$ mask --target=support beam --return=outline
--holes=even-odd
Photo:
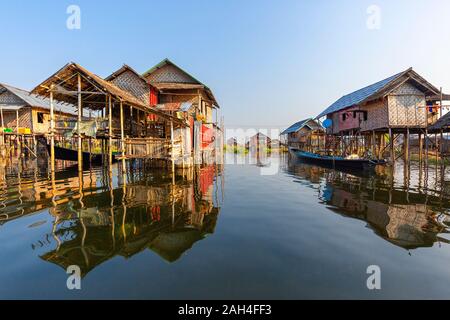
[[[77,92],[78,100],[78,111],[77,132],[77,137],[78,145],[77,143],[78,159],[78,170],[81,171],[83,170],[83,166],[82,147],[81,128],[82,116],[82,100],[81,79],[81,75],[79,74],[77,75],[78,89],[78,94]]]
[[[410,150],[409,145],[410,135],[409,128],[406,128],[406,132],[404,138],[404,157],[405,165],[409,165],[410,154]]]
[[[108,117],[108,124],[109,128],[108,137],[108,146],[109,165],[111,171],[112,165],[112,137],[113,133],[112,122],[112,99],[110,94],[108,97],[108,110],[109,108]]]
[[[124,127],[124,118],[123,107],[123,103],[124,102],[120,101],[120,120],[121,138],[121,145],[122,163],[122,169],[124,173],[126,169],[125,160],[125,146]]]
[[[170,123],[171,139],[171,157],[172,173],[173,183],[175,183],[175,170],[174,153],[174,133],[173,122],[171,119]]]
[[[423,142],[422,133],[419,133],[418,135],[419,151],[418,150],[419,154],[419,162],[421,165],[423,158]]]
[[[2,152],[1,156],[3,156],[3,151],[5,148],[6,147],[5,144],[4,123],[4,119],[3,108],[1,104],[0,103],[0,108],[1,126],[1,132],[0,151]]]
[[[50,88],[50,152],[51,172],[54,173],[55,171],[55,151],[54,147],[55,147],[54,131],[55,127],[54,118],[54,106],[53,93],[54,85],[52,84]]]
[[[392,128],[389,128],[390,146],[390,153],[391,161],[394,166],[396,158],[395,155],[395,146],[394,135],[392,131]]]

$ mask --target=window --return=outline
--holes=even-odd
[[[40,112],[38,112],[37,115],[37,119],[38,123],[43,124],[44,122],[44,113]]]

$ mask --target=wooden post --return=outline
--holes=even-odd
[[[54,131],[55,127],[54,120],[54,107],[53,94],[54,86],[53,83],[50,87],[50,152],[51,172],[54,173],[55,171],[55,152],[54,148],[55,146]]]
[[[124,173],[126,169],[125,162],[125,148],[124,129],[124,120],[123,107],[123,103],[124,102],[120,101],[120,116],[121,140],[121,144],[122,162],[122,169]]]
[[[83,166],[82,145],[81,131],[82,111],[82,104],[81,83],[81,75],[79,74],[77,75],[78,81],[78,110],[77,131],[77,137],[78,145],[77,143],[78,157],[78,170],[81,171],[83,170]]]
[[[444,164],[444,160],[443,156],[444,150],[444,142],[443,131],[441,128],[440,133],[440,154],[441,164]]]
[[[390,151],[391,161],[394,166],[395,163],[395,152],[394,139],[394,135],[392,131],[392,128],[389,128],[390,146]]]
[[[2,152],[2,157],[3,155],[3,151],[5,148],[5,142],[4,121],[3,108],[3,107],[0,103],[0,108],[1,126],[2,127],[1,129],[2,133],[1,131],[0,151]]]
[[[409,166],[409,143],[410,135],[409,128],[407,128],[406,131],[404,138],[404,157],[405,165]]]
[[[419,164],[421,164],[423,159],[423,142],[422,133],[419,133],[418,135],[419,151]]]
[[[425,131],[425,135],[424,137],[425,143],[425,160],[426,166],[428,166],[429,148],[428,134],[428,130],[426,127]]]
[[[17,108],[16,113],[16,137],[17,141],[18,155],[20,158],[22,149],[21,147],[21,143],[19,133],[19,111]],[[24,143],[26,146],[25,142]]]
[[[108,124],[109,128],[108,141],[108,150],[109,162],[110,170],[112,167],[112,136],[113,132],[112,123],[112,99],[110,94],[108,97],[108,110],[109,108],[108,117]]]
[[[372,132],[371,149],[372,157],[376,158],[376,134],[374,129]]]
[[[174,133],[173,124],[173,120],[170,120],[171,139],[171,160],[172,170],[173,184],[175,181],[175,171],[174,154]]]
[[[436,167],[438,163],[438,140],[436,132],[435,135],[435,155]]]

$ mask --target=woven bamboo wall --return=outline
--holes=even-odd
[[[389,125],[392,127],[426,127],[427,121],[425,104],[426,106],[425,96],[422,92],[410,84],[409,83],[405,83],[394,91],[388,96]]]
[[[150,89],[147,83],[146,83],[139,77],[134,73],[128,70],[127,70],[111,81],[120,88],[130,93],[148,106],[150,103]]]
[[[23,108],[19,110],[19,127],[22,128],[32,128],[31,119],[31,108]],[[3,114],[5,119],[4,120],[5,127],[10,128],[16,128],[17,123],[16,119],[17,119],[16,111],[4,111]]]
[[[375,130],[378,129],[387,128],[389,123],[388,114],[388,107],[386,102],[382,100],[377,101],[373,102],[362,107],[361,108],[362,110],[367,111],[367,119],[365,122],[362,116],[361,123],[361,131]]]

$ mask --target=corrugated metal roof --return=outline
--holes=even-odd
[[[446,130],[449,126],[450,128],[450,112],[448,112],[440,118],[432,125],[428,128],[428,131],[435,131]]]
[[[390,77],[358,90],[344,96],[339,99],[317,116],[317,119],[327,115],[358,104],[375,94],[405,73],[404,71]]]
[[[29,93],[28,91],[11,86],[6,84],[0,83],[0,87],[4,88],[25,102],[27,105],[46,109],[50,109],[50,100],[44,97]],[[56,112],[61,112],[76,115],[77,113],[75,106],[68,104],[55,101],[54,100],[54,107]],[[9,109],[9,107],[6,108]]]
[[[296,132],[302,128],[306,125],[308,121],[312,120],[312,118],[307,118],[309,119],[305,119],[294,124],[289,127],[280,134],[281,135],[292,133]]]

